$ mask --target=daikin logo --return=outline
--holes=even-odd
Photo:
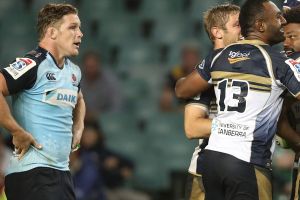
[[[52,105],[63,106],[70,106],[74,108],[77,102],[77,91],[73,90],[65,89],[55,89],[46,92],[43,98],[43,101],[47,103]]]
[[[57,94],[57,98],[56,100],[68,102],[76,104],[76,100],[77,96],[68,94],[59,93]]]

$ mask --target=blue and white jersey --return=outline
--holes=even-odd
[[[1,71],[5,77],[10,95],[12,95],[12,111],[13,115],[17,121],[27,132],[31,133],[38,143],[40,143],[43,147],[40,151],[31,146],[25,156],[20,160],[16,157],[11,158],[6,174],[25,171],[38,167],[48,167],[60,170],[69,170],[69,155],[71,151],[73,117],[72,113],[77,101],[77,96],[79,89],[79,85],[81,78],[81,73],[79,67],[74,64],[68,59],[66,59],[63,67],[59,68],[51,54],[44,49],[38,47],[37,49],[29,53],[22,58],[18,58],[11,64]]]
[[[211,84],[213,84],[217,100],[218,110],[217,116],[213,120],[211,134],[208,145],[205,149],[226,153],[232,155],[241,160],[265,167],[270,167],[274,144],[274,137],[277,127],[277,123],[282,106],[283,99],[281,96],[286,87],[294,97],[300,95],[300,65],[297,61],[290,59],[274,50],[269,46],[258,40],[245,40],[228,46],[215,56],[210,67],[200,71],[200,75]]]

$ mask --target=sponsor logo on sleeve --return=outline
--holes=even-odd
[[[36,62],[33,60],[29,58],[16,58],[16,61],[13,63],[8,67],[4,68],[15,80],[22,76],[24,74],[28,71],[35,66],[36,66]]]
[[[293,71],[296,78],[300,83],[300,62],[297,61],[292,59],[289,59],[284,62],[289,65],[289,66],[292,70]]]
[[[230,64],[233,64],[238,62],[243,61],[250,59],[249,56],[250,56],[250,52],[244,52],[236,51],[238,52],[230,51],[228,60]]]

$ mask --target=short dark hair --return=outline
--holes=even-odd
[[[292,23],[300,23],[300,6],[296,6],[298,7],[294,7],[288,10],[283,14],[285,15],[283,15],[286,20],[287,24]]]
[[[44,36],[46,31],[49,26],[53,25],[63,18],[63,16],[70,14],[78,14],[78,10],[72,5],[68,4],[61,3],[63,4],[46,4],[39,12],[37,20],[37,26],[36,24],[38,36],[39,40],[43,39]]]
[[[239,17],[239,24],[240,22],[241,32],[242,36],[247,37],[249,33],[253,31],[254,25],[256,20],[262,17],[263,17],[264,9],[263,3],[265,2],[269,2],[269,0],[247,0],[241,7],[241,11]]]

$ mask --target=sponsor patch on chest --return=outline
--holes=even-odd
[[[43,102],[53,105],[62,106],[70,106],[74,108],[77,102],[77,91],[72,90],[68,89],[56,89],[54,90],[50,90],[45,93],[43,98]]]

